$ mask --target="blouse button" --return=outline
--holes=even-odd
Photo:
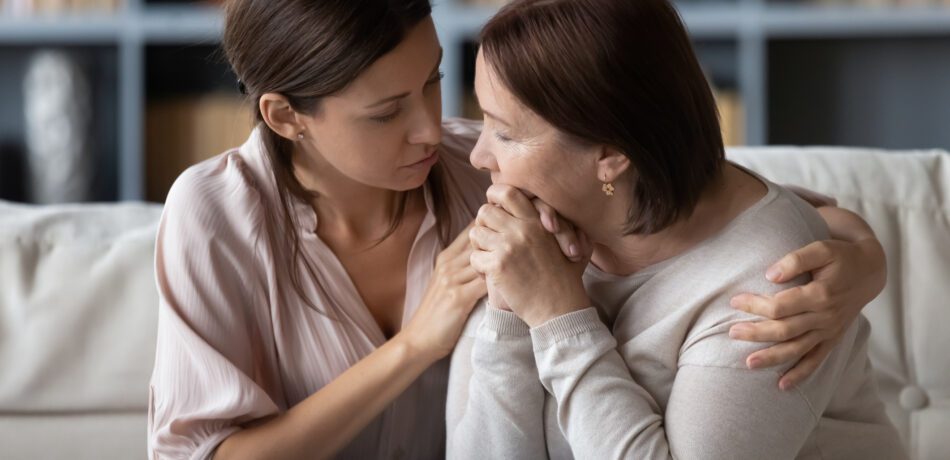
[[[911,385],[911,386],[904,387],[899,396],[900,405],[905,409],[911,411],[923,409],[928,405],[928,396],[921,388]]]

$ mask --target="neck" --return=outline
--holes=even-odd
[[[323,236],[330,236],[355,241],[373,242],[379,240],[389,228],[398,205],[404,194],[408,194],[407,213],[420,203],[424,203],[421,198],[421,188],[413,191],[402,192],[369,186],[358,182],[344,175],[327,163],[310,155],[294,154],[294,160],[296,177],[304,187],[316,193],[317,197],[312,203],[318,218],[318,232]]]
[[[619,231],[615,231],[612,236],[603,234],[595,245],[592,260],[597,266],[606,272],[618,275],[628,275],[686,252],[721,230],[743,211],[760,199],[766,192],[766,187],[755,178],[728,163],[724,166],[723,174],[706,188],[690,215],[682,217],[665,229],[651,235],[624,235]],[[621,228],[627,216],[625,212],[614,214],[615,229]]]

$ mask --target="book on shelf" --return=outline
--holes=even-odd
[[[212,94],[193,97],[184,97],[149,103],[146,115],[146,197],[148,201],[163,202],[175,179],[190,166],[243,144],[254,126],[250,107],[242,98],[226,94]]]
[[[0,14],[10,16],[57,15],[91,13],[114,13],[124,6],[126,0],[0,0]]]
[[[714,89],[713,92],[718,110],[720,120],[720,124],[724,145],[729,146],[745,145],[745,112],[743,102],[741,96],[737,91],[733,90]]]

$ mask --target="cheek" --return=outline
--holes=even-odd
[[[392,169],[396,168],[398,164],[399,154],[397,137],[389,129],[376,129],[370,136],[366,128],[350,125],[342,126],[316,134],[321,137],[315,141],[323,157],[336,168],[348,176],[361,179],[370,179],[392,175]]]
[[[556,200],[565,193],[562,184],[569,181],[562,177],[565,173],[565,168],[560,165],[560,159],[557,155],[553,155],[527,147],[519,146],[513,146],[496,156],[500,173],[500,182],[515,186],[547,201]]]

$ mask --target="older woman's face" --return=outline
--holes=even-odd
[[[601,184],[597,179],[597,148],[575,145],[555,128],[518,102],[496,76],[479,52],[476,63],[475,90],[484,115],[484,128],[471,154],[470,162],[478,168],[491,171],[492,182],[516,186],[530,196],[536,196],[558,210],[561,215],[577,223],[581,223],[599,214],[595,196],[599,193]]]

